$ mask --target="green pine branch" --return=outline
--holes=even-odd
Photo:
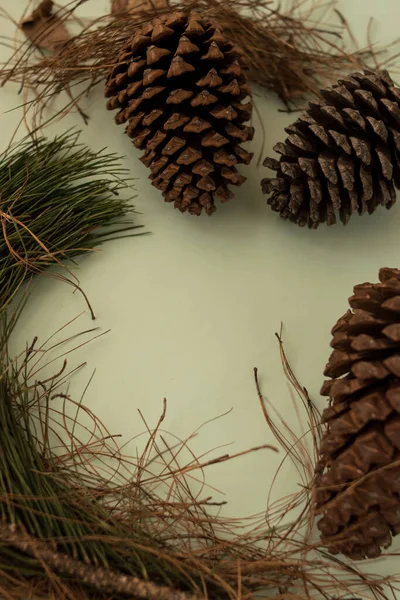
[[[7,307],[22,284],[34,274],[42,272],[49,267],[88,251],[116,235],[136,229],[131,220],[125,219],[133,210],[130,199],[121,194],[127,192],[132,193],[132,184],[127,171],[121,167],[119,157],[105,151],[95,152],[79,142],[79,132],[68,132],[53,139],[26,140],[15,145],[0,156],[0,310]]]

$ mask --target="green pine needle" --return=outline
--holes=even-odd
[[[68,404],[73,401],[62,393],[65,379],[69,374],[65,368],[49,379],[40,382],[41,369],[45,366],[46,347],[36,348],[36,341],[15,359],[8,355],[8,340],[23,308],[22,304],[10,321],[4,311],[0,316],[0,421],[1,441],[0,464],[0,528],[5,525],[54,551],[90,567],[107,569],[122,576],[137,577],[161,586],[200,591],[202,586],[201,576],[193,565],[186,565],[178,552],[174,552],[157,533],[161,524],[166,525],[159,512],[164,503],[152,495],[151,486],[138,484],[133,477],[123,477],[124,485],[101,473],[104,469],[113,471],[113,459],[122,461],[115,474],[126,467],[116,448],[109,446],[96,419],[90,437],[91,443],[86,449],[78,437],[86,431],[77,420],[84,408],[80,403],[76,409],[75,420],[56,407],[58,398]],[[51,588],[50,565],[47,571],[34,556],[0,540],[0,580],[7,573],[18,581],[28,583],[32,577],[37,585]],[[226,598],[212,582],[208,582],[210,589],[215,591],[213,598],[218,599]],[[63,580],[73,587],[81,582],[67,577]],[[69,431],[70,436],[58,436],[58,424],[64,429],[63,434]],[[68,458],[60,460],[60,453]],[[93,468],[97,464],[99,475]],[[172,518],[171,528],[176,529]],[[171,600],[176,597],[171,590]],[[117,594],[112,598],[125,597]]]
[[[68,132],[51,140],[41,139],[20,142],[0,156],[0,307],[7,307],[22,284],[34,274],[42,272],[50,266],[88,251],[116,235],[136,228],[131,221],[120,220],[133,212],[130,199],[121,198],[120,194],[127,191],[131,194],[132,187],[127,170],[121,167],[119,157],[104,151],[95,152],[79,142],[79,132]],[[108,228],[114,222],[114,228]]]

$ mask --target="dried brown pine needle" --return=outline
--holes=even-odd
[[[297,101],[318,94],[321,87],[335,81],[340,74],[363,66],[374,54],[372,47],[361,51],[347,52],[343,40],[348,34],[348,27],[344,18],[336,16],[337,25],[324,24],[317,19],[319,3],[308,0],[290,0],[287,9],[280,8],[274,9],[270,0],[201,0],[194,2],[187,0],[174,5],[174,9],[187,11],[195,9],[210,17],[217,19],[228,35],[241,47],[248,62],[249,76],[251,81],[277,94],[288,108]],[[24,42],[15,52],[0,72],[0,79],[4,85],[8,81],[18,82],[26,94],[30,91],[35,94],[35,101],[26,105],[35,114],[31,118],[34,127],[42,123],[42,109],[62,91],[67,92],[69,98],[65,110],[76,108],[78,102],[98,83],[103,81],[110,68],[117,63],[120,48],[132,37],[138,25],[168,10],[157,2],[150,2],[145,15],[138,13],[147,6],[133,2],[133,11],[105,17],[94,21],[77,35],[58,53],[52,56],[42,57],[28,42]],[[82,5],[82,0],[76,0],[54,16],[66,22],[73,18],[76,7]]]
[[[168,8],[169,4],[169,0],[112,0],[111,5],[111,14],[117,15],[128,10],[130,15],[141,16],[152,13],[155,11],[162,11]]]
[[[150,600],[232,600],[255,599],[262,590],[275,600],[292,600],[354,596],[365,590],[368,597],[385,600],[396,580],[361,574],[355,565],[348,565],[329,557],[312,544],[309,530],[313,520],[310,495],[314,467],[311,448],[281,421],[270,417],[271,406],[264,400],[255,371],[258,396],[267,422],[286,451],[285,456],[296,463],[303,483],[301,490],[268,506],[266,514],[236,520],[211,513],[214,502],[203,477],[206,466],[234,457],[225,456],[199,461],[190,450],[191,436],[183,440],[170,439],[162,430],[167,406],[165,401],[160,419],[153,429],[144,418],[148,439],[140,456],[129,456],[118,444],[118,440],[82,402],[75,402],[64,390],[72,373],[69,369],[61,338],[40,345],[37,339],[13,361],[7,354],[8,340],[18,315],[8,325],[3,314],[0,348],[0,427],[2,431],[0,461],[0,592],[4,598],[41,597],[74,600],[140,598]],[[319,436],[318,416],[305,390],[297,381],[288,363],[280,340],[283,364],[298,403],[304,407],[313,439]],[[46,363],[54,358],[50,351],[55,347],[60,351],[58,373],[49,377],[46,373]],[[89,343],[94,333],[89,331],[76,338],[76,346]],[[189,460],[181,462],[188,451]],[[204,484],[192,486],[200,479]]]

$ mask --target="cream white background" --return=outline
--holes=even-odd
[[[164,202],[147,178],[148,173],[121,127],[115,126],[99,89],[88,101],[90,124],[86,128],[74,114],[47,132],[62,131],[72,125],[83,127],[82,138],[95,150],[105,146],[126,156],[124,163],[137,178],[135,206],[142,213],[137,219],[151,235],[109,243],[102,251],[80,260],[78,276],[95,309],[98,327],[112,332],[71,357],[71,367],[87,359],[89,367],[74,380],[71,389],[79,393],[95,368],[96,374],[86,396],[86,403],[102,418],[113,433],[121,433],[125,441],[144,429],[136,410],[140,408],[153,425],[161,412],[163,397],[168,398],[168,413],[164,428],[184,438],[204,422],[231,410],[228,415],[206,426],[192,444],[199,454],[222,444],[232,444],[218,453],[233,452],[273,441],[262,416],[255,391],[251,369],[258,366],[264,393],[299,434],[303,427],[296,422],[291,397],[282,372],[275,334],[283,321],[285,346],[294,370],[321,409],[326,401],[319,397],[323,369],[329,354],[330,328],[345,310],[354,284],[376,279],[380,266],[399,266],[400,203],[389,212],[381,210],[371,217],[353,218],[345,229],[340,225],[311,232],[283,221],[267,207],[259,182],[268,172],[254,163],[243,172],[248,178],[231,203],[220,207],[212,218],[182,215]],[[223,514],[242,516],[262,511],[275,469],[282,458],[266,451],[209,469],[207,481],[226,494],[213,497],[230,501]],[[56,281],[44,278],[38,281],[14,337],[15,350],[37,335],[44,338],[86,308],[80,296]],[[399,0],[343,0],[337,3],[351,24],[361,44],[365,43],[369,18],[374,16],[373,39],[382,44],[397,37],[400,14]],[[283,129],[294,117],[277,111],[282,106],[275,98],[256,89],[256,102],[266,129],[266,154],[270,153],[274,144],[286,136]],[[8,86],[0,90],[0,145],[5,148],[20,118],[20,111],[7,112],[20,103],[16,87]],[[296,472],[286,465],[275,495],[297,490]],[[0,6],[18,19],[25,6],[24,0],[0,0]],[[107,0],[90,0],[83,12],[87,15],[103,14],[109,5]],[[256,137],[250,146],[257,156],[263,139],[255,116]],[[74,326],[77,331],[92,325],[87,311]],[[0,32],[14,35],[14,28],[2,18]],[[398,568],[383,562],[378,568],[393,570]],[[1,57],[5,59],[9,51],[1,49]],[[365,567],[376,571],[377,565]]]

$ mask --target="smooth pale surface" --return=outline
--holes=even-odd
[[[372,216],[354,217],[346,228],[338,226],[311,231],[289,224],[270,211],[260,189],[260,180],[268,171],[254,163],[242,171],[248,178],[229,205],[220,206],[212,218],[181,215],[163,200],[147,179],[148,171],[138,160],[139,154],[106,110],[101,89],[89,99],[90,125],[83,130],[82,139],[98,150],[103,146],[127,156],[125,163],[136,180],[138,219],[152,235],[110,243],[102,251],[81,260],[78,275],[82,286],[93,304],[101,330],[112,329],[109,334],[69,357],[71,367],[87,359],[88,367],[71,382],[71,393],[79,394],[95,368],[96,373],[85,398],[86,404],[105,422],[112,433],[122,433],[124,442],[145,429],[137,411],[141,409],[150,425],[154,427],[161,412],[163,397],[168,398],[168,413],[163,428],[184,439],[201,424],[231,410],[228,415],[205,426],[191,446],[198,455],[223,444],[232,444],[211,455],[233,453],[274,440],[262,417],[254,385],[252,367],[258,366],[264,393],[299,435],[305,429],[297,420],[289,390],[282,371],[275,334],[283,321],[285,346],[293,369],[321,409],[327,401],[319,397],[323,369],[329,354],[330,328],[345,310],[354,284],[376,279],[380,266],[399,266],[400,204],[388,212],[382,209]],[[263,511],[273,476],[283,456],[266,451],[208,469],[208,482],[223,492],[225,497],[210,489],[204,494],[230,501],[223,514],[239,517]],[[44,339],[86,308],[80,295],[58,282],[44,277],[38,282],[13,338],[14,349],[20,349],[36,335]],[[373,39],[383,44],[396,38],[400,11],[398,0],[345,0],[337,3],[350,22],[361,44],[365,43],[369,17],[374,16]],[[278,112],[281,103],[257,89],[256,103],[267,132],[265,154],[271,154],[273,145],[286,136],[282,129],[296,117]],[[5,113],[21,102],[15,86],[0,89],[0,144],[5,148],[20,117],[20,112]],[[286,464],[273,497],[298,490],[295,470]],[[0,0],[0,6],[18,19],[26,2]],[[108,0],[87,2],[84,15],[102,14],[108,8]],[[72,125],[84,127],[78,116],[73,114],[47,132],[63,131]],[[257,116],[253,116],[257,134],[251,146],[257,157],[263,139]],[[93,326],[87,311],[72,328],[75,332]],[[14,36],[14,28],[2,20],[0,30]],[[386,571],[398,570],[386,560],[378,566]],[[9,53],[1,48],[1,58]],[[376,571],[377,563],[367,568]]]

